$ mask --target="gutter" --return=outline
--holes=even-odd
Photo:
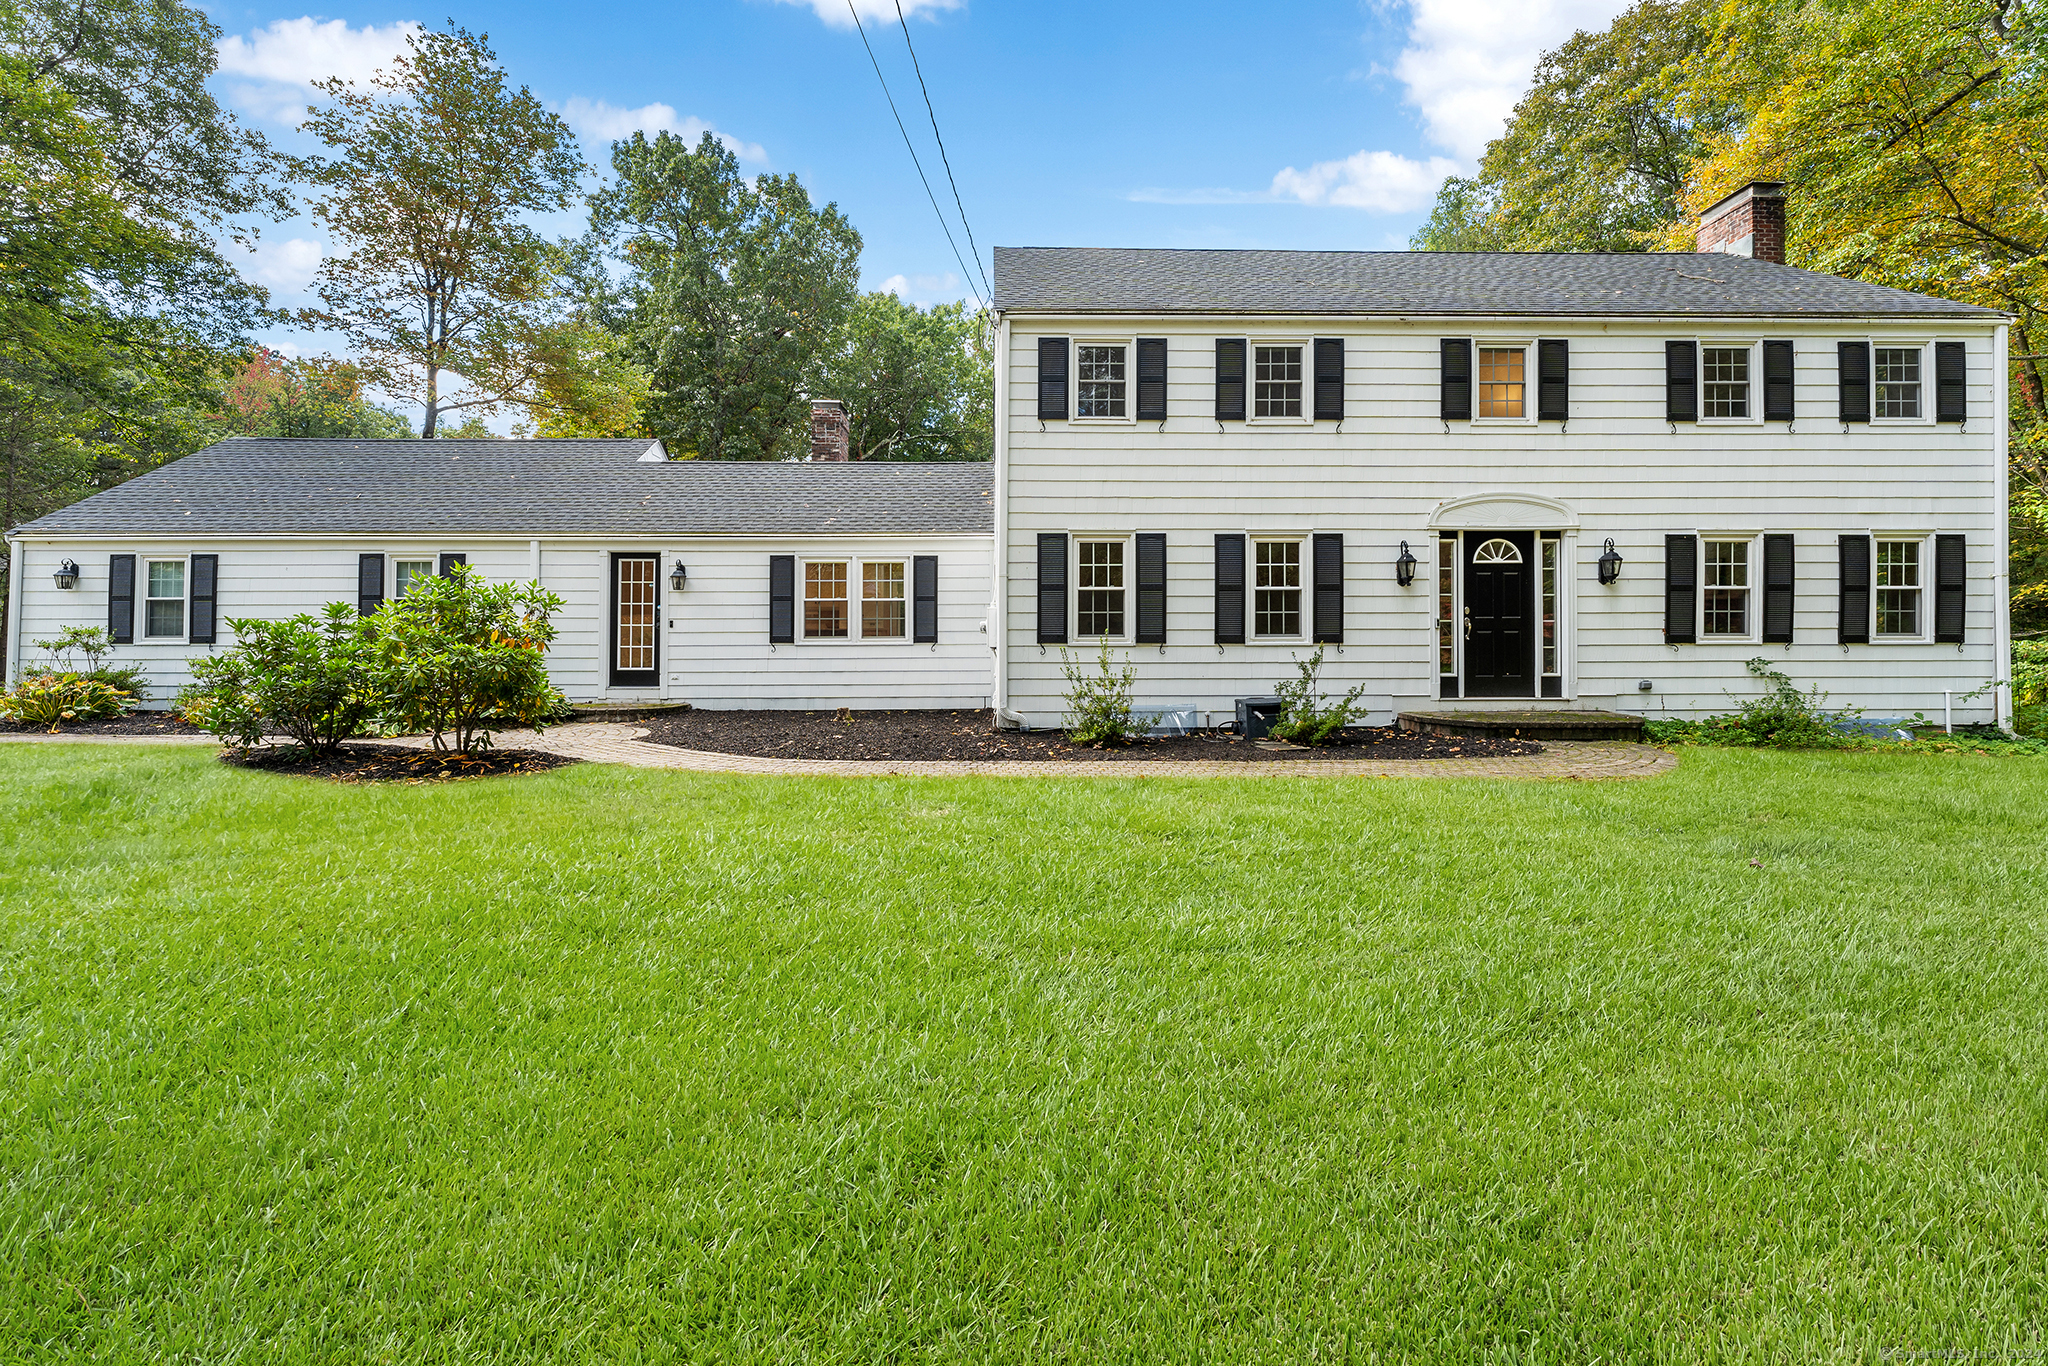
[[[992,480],[994,497],[992,539],[990,635],[993,674],[992,711],[996,719],[1005,716],[1008,701],[1007,598],[1008,474],[1010,318],[998,312],[994,372],[993,419],[994,431]]]

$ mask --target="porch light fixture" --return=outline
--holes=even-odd
[[[1618,580],[1622,563],[1622,558],[1615,549],[1613,538],[1607,538],[1602,554],[1598,557],[1597,566],[1598,583],[1609,586]]]
[[[1408,587],[1414,582],[1417,565],[1417,561],[1410,549],[1408,542],[1404,540],[1401,544],[1401,552],[1396,562],[1397,586]]]
[[[54,574],[55,585],[60,589],[68,590],[75,587],[80,573],[78,565],[68,558],[61,562]]]
[[[679,558],[675,563],[670,575],[670,580],[673,588],[678,591],[684,590],[687,580],[687,572],[684,564]]]

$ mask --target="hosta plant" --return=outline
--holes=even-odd
[[[12,690],[0,696],[0,717],[20,724],[45,726],[55,734],[65,722],[103,720],[121,716],[133,708],[134,694],[75,673],[43,673],[26,678]]]

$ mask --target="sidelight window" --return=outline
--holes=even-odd
[[[1439,675],[1450,676],[1457,674],[1455,621],[1456,617],[1456,562],[1458,543],[1454,536],[1440,536],[1437,542],[1437,594]]]

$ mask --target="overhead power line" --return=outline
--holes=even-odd
[[[906,44],[928,112],[947,178],[955,199],[957,209],[970,244],[976,270],[980,273],[984,294],[992,300],[992,292],[971,228],[940,132],[935,113],[910,36],[900,0],[896,0],[896,8]]]
[[[915,166],[955,257],[962,270],[963,282],[975,294],[978,307],[985,307],[979,293],[975,289],[974,276],[967,266],[950,231],[950,227],[940,207],[895,104],[852,0],[848,0],[848,6],[882,87],[887,101]]]

